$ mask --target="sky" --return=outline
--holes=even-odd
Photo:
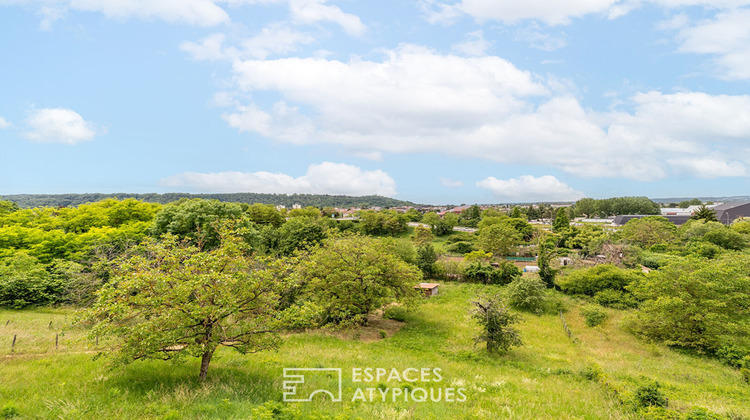
[[[0,194],[47,193],[245,192],[380,195],[426,204],[558,201],[621,196],[676,197],[750,195],[750,0],[376,0],[0,0]]]

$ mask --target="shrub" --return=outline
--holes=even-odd
[[[637,302],[635,298],[632,294],[618,290],[607,289],[597,292],[594,296],[594,302],[602,306],[618,309],[625,309],[637,307]]]
[[[607,317],[606,313],[601,306],[588,304],[589,305],[583,305],[580,309],[581,315],[585,318],[585,322],[587,326],[592,327],[600,325],[605,321]]]
[[[576,270],[556,279],[557,285],[566,293],[592,296],[600,291],[609,289],[616,290],[623,290],[626,286],[642,277],[642,275],[639,271],[622,269],[612,265],[607,264],[603,264],[589,269]]]
[[[725,343],[716,350],[715,354],[718,359],[724,363],[735,368],[750,367],[750,349],[738,345],[734,343]]]
[[[437,255],[433,246],[430,242],[422,245],[417,248],[416,257],[416,266],[422,271],[424,278],[429,278],[434,277],[437,271],[435,264],[437,260]]]
[[[507,287],[507,294],[510,305],[517,308],[528,310],[537,314],[543,312],[544,305],[546,298],[546,285],[537,276],[532,277],[520,277],[512,281]]]
[[[463,241],[458,241],[444,248],[449,252],[460,254],[464,254],[469,253],[476,250],[476,248],[471,242]]]
[[[401,306],[390,306],[385,310],[383,314],[383,318],[394,320],[401,322],[406,322],[408,315],[408,310]]]
[[[380,337],[383,339],[387,338],[388,335],[386,330],[380,329],[379,332]]]
[[[7,419],[11,419],[20,416],[20,410],[16,406],[11,403],[6,403],[0,410],[0,418]]]
[[[635,399],[635,404],[639,407],[667,407],[667,400],[665,395],[660,391],[658,382],[654,381],[640,386],[636,389],[634,397]]]
[[[17,253],[4,262],[0,262],[0,307],[6,307],[18,309],[34,305],[47,305],[61,302],[66,292],[65,279],[61,276],[52,276],[36,258],[22,253]]]
[[[475,338],[475,343],[486,342],[487,350],[491,353],[504,353],[514,346],[520,346],[522,343],[519,332],[512,326],[520,321],[520,316],[512,313],[507,307],[503,305],[499,298],[495,297],[481,297],[472,302],[474,307],[473,314],[473,318],[477,320],[482,327],[482,331],[479,336]]]

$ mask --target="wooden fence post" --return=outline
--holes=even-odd
[[[14,350],[16,344],[17,334],[16,336],[15,333],[13,338],[11,351],[13,354]]]

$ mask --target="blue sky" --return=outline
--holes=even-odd
[[[548,0],[514,1],[480,0],[355,1],[313,0],[0,0],[0,46],[5,62],[0,68],[0,194],[90,192],[255,192],[383,195],[423,203],[478,203],[570,200],[628,195],[671,197],[747,195],[750,175],[750,0]]]

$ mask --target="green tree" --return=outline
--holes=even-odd
[[[522,218],[523,216],[519,208],[515,206],[514,206],[510,214],[510,217],[513,218]]]
[[[483,250],[501,256],[510,255],[513,249],[521,242],[522,238],[520,234],[510,225],[502,223],[489,226],[480,230],[477,245]]]
[[[414,230],[414,234],[412,237],[413,242],[418,246],[421,246],[426,244],[431,243],[434,237],[429,229],[421,226],[416,226]]]
[[[14,202],[4,200],[0,200],[0,217],[4,216],[4,215],[12,213],[18,210],[19,210],[19,206]]]
[[[440,219],[438,215],[436,213],[432,212],[428,212],[423,215],[421,222],[429,226],[433,233],[437,224]]]
[[[306,288],[309,298],[324,308],[327,323],[343,325],[366,324],[368,315],[374,310],[394,301],[407,302],[418,297],[418,293],[413,287],[423,279],[420,271],[415,267],[403,261],[395,255],[383,250],[388,248],[382,244],[383,240],[359,235],[347,235],[328,238],[323,244],[312,251],[302,270],[307,283]]]
[[[589,218],[597,215],[597,200],[590,198],[583,198],[574,203],[575,214]]]
[[[289,220],[277,230],[276,240],[278,241],[277,250],[281,255],[291,255],[297,250],[308,250],[320,244],[327,236],[324,228],[314,219],[307,217],[296,217]]]
[[[472,316],[480,325],[482,329],[480,335],[475,338],[475,343],[485,342],[489,353],[505,353],[512,347],[522,345],[519,331],[513,326],[521,320],[519,315],[511,313],[509,309],[504,305],[499,297],[493,296],[489,297],[480,297],[472,302],[473,307]]]
[[[677,229],[675,225],[666,218],[659,216],[649,216],[638,219],[633,219],[627,222],[621,231],[621,235],[623,239],[631,243],[644,247],[649,247],[659,244],[667,244],[676,239]]]
[[[205,380],[214,351],[220,346],[230,347],[244,354],[277,347],[280,340],[277,333],[303,312],[298,306],[280,310],[279,305],[282,294],[296,282],[285,260],[265,260],[252,257],[240,239],[223,233],[219,246],[210,251],[202,252],[195,246],[182,245],[174,235],[165,236],[161,242],[151,239],[144,242],[137,253],[128,258],[120,258],[112,266],[112,278],[102,289],[94,306],[80,315],[79,322],[91,326],[90,338],[117,338],[111,342],[116,360],[125,363],[141,359],[178,359],[186,356],[201,357],[200,378]]]
[[[507,294],[510,305],[516,308],[523,309],[539,314],[543,311],[543,307],[547,297],[546,284],[540,278],[533,276],[524,277],[520,276],[508,284],[507,289]]]
[[[705,352],[714,352],[727,342],[738,343],[750,335],[750,326],[747,322],[750,311],[750,257],[742,254],[726,255],[719,260],[708,260],[692,257],[679,260],[662,267],[655,273],[641,278],[638,282],[631,285],[630,289],[642,302],[637,313],[634,328],[640,334],[650,339],[659,341],[669,345],[690,348]]]
[[[433,245],[430,243],[426,243],[419,246],[417,249],[416,265],[422,272],[424,278],[430,278],[434,276],[436,271],[436,264],[438,257]]]
[[[244,214],[242,207],[239,203],[226,203],[215,200],[191,199],[183,199],[166,205],[154,216],[151,233],[155,238],[169,232],[200,246],[209,248],[218,246],[220,240],[217,228],[222,222],[241,220]]]
[[[51,275],[37,259],[24,253],[19,252],[4,261],[0,261],[0,307],[19,309],[29,306],[54,304],[63,301],[67,285],[59,278]]]
[[[548,288],[553,288],[555,285],[555,279],[557,272],[557,270],[552,269],[550,263],[555,251],[555,246],[554,239],[550,237],[540,237],[538,244],[538,253],[537,264],[540,268],[539,275],[540,279],[545,283]]]
[[[717,221],[716,212],[705,205],[701,205],[701,206],[691,217],[692,220],[703,220],[707,222]]]
[[[552,229],[553,232],[560,232],[564,230],[568,230],[570,227],[570,220],[564,207],[560,207],[557,211],[556,216],[553,222]]]
[[[270,225],[277,228],[284,224],[285,220],[281,213],[272,205],[266,205],[257,203],[250,206],[248,206],[245,212],[250,221],[259,225]]]

